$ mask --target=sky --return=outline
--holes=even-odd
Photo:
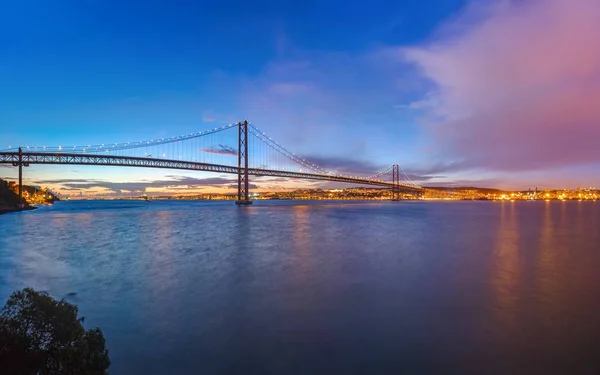
[[[600,2],[595,0],[425,0],[351,2],[345,1],[110,1],[92,2],[26,0],[3,3],[0,15],[0,149],[22,145],[99,144],[188,134],[247,119],[297,154],[334,170],[378,171],[396,162],[421,185],[500,187],[509,189],[546,188],[570,188],[600,186],[598,141],[600,132]],[[26,181],[67,193],[114,194],[169,191],[194,192],[230,189],[235,176],[133,168],[32,166],[26,170]],[[315,187],[323,184],[262,178],[254,181],[257,189]],[[15,178],[13,167],[0,166],[0,176]]]

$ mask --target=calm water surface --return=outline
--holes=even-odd
[[[87,327],[100,326],[105,334],[112,361],[112,374],[600,374],[600,202],[445,202],[367,203],[261,202],[250,207],[235,207],[229,202],[154,202],[63,202],[34,211],[0,216],[0,301],[2,305],[13,290],[27,286],[48,290],[54,297],[63,297],[79,306]]]

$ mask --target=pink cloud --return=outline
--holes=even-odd
[[[215,116],[210,112],[212,111],[205,111],[203,114],[202,120],[205,122],[213,122],[216,120]]]
[[[411,104],[406,107],[425,111],[429,115],[428,126],[441,157],[454,158],[474,167],[486,167],[497,170],[522,170],[599,163],[598,142],[600,134],[600,0],[532,0],[525,2],[502,2],[500,6],[486,9],[485,16],[474,24],[466,25],[460,20],[451,27],[452,33],[443,33],[427,46],[393,49],[394,54],[419,66],[423,75],[435,84],[436,89],[422,100]]]

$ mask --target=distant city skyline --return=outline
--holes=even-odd
[[[341,169],[353,164],[381,168],[397,162],[422,185],[494,187],[504,189],[596,187],[600,185],[597,139],[600,135],[600,54],[595,36],[600,34],[600,3],[593,0],[470,1],[460,0],[432,0],[415,2],[373,1],[366,5],[338,1],[320,2],[241,2],[157,4],[142,6],[129,2],[106,1],[95,5],[58,1],[34,5],[18,3],[5,4],[0,26],[4,57],[0,63],[0,149],[22,145],[49,145],[118,142],[190,133],[249,119],[300,155]],[[35,166],[26,169],[25,183],[47,186],[63,194],[109,195],[150,192],[226,192],[237,179],[232,175],[127,168]],[[256,191],[342,185],[253,177]],[[0,165],[0,177],[15,178],[16,169]]]

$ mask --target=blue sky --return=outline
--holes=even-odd
[[[482,157],[474,151],[462,153],[460,145],[472,130],[466,125],[457,122],[447,112],[456,108],[457,96],[447,97],[449,81],[454,94],[472,86],[470,73],[455,68],[456,83],[443,74],[435,63],[478,36],[487,24],[527,11],[509,1],[424,0],[352,2],[342,1],[144,1],[54,1],[22,1],[5,3],[0,18],[0,148],[22,144],[52,145],[119,142],[195,132],[247,118],[291,149],[305,156],[323,159],[364,161],[383,167],[398,161],[408,170],[427,176],[429,183],[517,186],[548,179],[548,183],[591,184],[597,181],[591,172],[599,160],[575,160],[571,163],[537,164],[527,168],[499,163],[502,153],[485,165],[476,162]],[[163,179],[172,172],[80,168],[37,167],[27,176],[33,180],[91,178],[108,181]],[[476,45],[468,51],[477,59],[486,52]],[[462,66],[461,61],[451,61],[450,66]],[[523,88],[506,89],[511,95]],[[438,132],[440,124],[450,133]],[[512,146],[504,144],[504,153]],[[458,103],[468,108],[472,103]]]

